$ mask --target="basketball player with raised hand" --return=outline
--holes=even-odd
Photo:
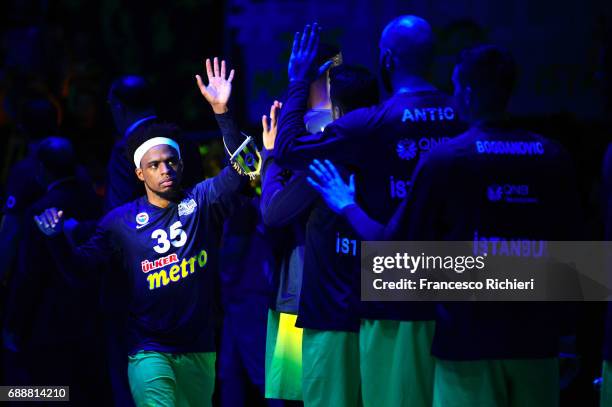
[[[154,124],[133,133],[128,140],[128,151],[135,167],[135,174],[145,187],[146,195],[111,211],[99,223],[96,232],[89,241],[79,247],[72,247],[69,240],[73,222],[63,222],[62,211],[52,207],[35,219],[41,230],[48,235],[57,261],[71,272],[84,275],[95,265],[116,254],[122,259],[122,272],[128,274],[130,285],[129,320],[128,328],[130,345],[128,374],[133,397],[138,406],[159,405],[210,405],[215,381],[215,282],[217,271],[219,241],[224,219],[230,215],[238,203],[238,192],[244,179],[232,167],[227,167],[218,175],[199,183],[189,190],[180,189],[183,166],[179,144],[180,132],[176,126],[167,124]],[[224,60],[220,66],[215,59],[214,68],[208,70],[209,85],[200,89],[216,114],[226,113],[234,70],[226,77]],[[240,133],[231,135],[237,140],[226,140],[226,144],[236,144],[241,137]]]

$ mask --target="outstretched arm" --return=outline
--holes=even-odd
[[[245,143],[246,139],[240,131],[235,121],[229,112],[228,103],[231,96],[233,78],[235,73],[233,69],[227,74],[226,62],[215,57],[212,62],[208,58],[205,63],[208,85],[205,85],[200,75],[196,75],[197,84],[202,95],[212,108],[223,137],[223,141],[233,167],[226,167],[217,175],[197,185],[194,191],[197,196],[206,196],[206,201],[213,207],[220,218],[224,219],[232,213],[244,201],[237,195],[248,178],[240,176],[244,174],[249,174],[249,165],[242,165],[247,161],[257,162],[258,153],[253,143]]]
[[[232,86],[232,81],[236,72],[232,69],[226,78],[226,63],[223,59],[220,65],[217,57],[215,57],[211,65],[211,59],[206,59],[205,64],[208,81],[208,85],[205,85],[200,75],[196,75],[196,79],[199,89],[205,100],[209,103],[215,114],[215,117],[220,128],[225,146],[231,148],[230,154],[242,143],[243,138],[235,121],[229,112],[228,103],[231,96]]]
[[[275,147],[275,157],[277,164],[285,168],[305,171],[312,160],[318,157],[325,157],[343,162],[349,161],[354,158],[353,152],[356,141],[348,139],[349,132],[352,139],[364,125],[361,115],[348,115],[327,126],[324,131],[316,134],[309,134],[304,123],[304,116],[306,112],[310,83],[320,75],[327,71],[331,65],[331,60],[319,67],[315,60],[321,29],[316,23],[311,26],[307,25],[302,33],[295,33],[292,51],[288,66],[289,84],[288,93],[279,122],[279,131]]]
[[[349,184],[345,183],[336,168],[330,161],[326,160],[323,163],[315,159],[310,166],[311,174],[307,179],[314,189],[318,191],[331,209],[335,212],[345,217],[349,223],[360,236],[364,240],[383,240],[385,231],[385,227],[368,216],[355,201],[355,189],[354,174],[350,175]]]
[[[235,121],[229,112],[228,103],[231,96],[232,87],[232,83],[235,73],[234,68],[227,74],[226,60],[222,60],[219,65],[219,60],[216,56],[211,63],[211,59],[206,59],[205,66],[208,83],[206,86],[200,75],[195,75],[196,80],[199,90],[204,98],[209,104],[215,114],[215,118],[221,131],[224,143],[226,146],[238,146],[243,142],[243,137]],[[198,186],[207,192],[209,200],[215,201],[224,195],[230,195],[239,191],[244,180],[234,171],[230,168],[225,168],[218,175],[211,179],[205,181]]]
[[[64,212],[55,208],[48,208],[42,214],[34,216],[34,220],[40,231],[48,237],[47,242],[60,271],[65,278],[72,283],[77,284],[80,279],[90,277],[89,271],[96,270],[110,258],[117,249],[113,242],[109,228],[110,223],[116,214],[112,211],[99,222],[94,235],[84,244],[77,246],[71,236],[78,223],[72,219],[64,221]]]

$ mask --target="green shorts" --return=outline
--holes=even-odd
[[[362,320],[359,338],[362,393],[364,406],[382,407],[387,406],[401,406],[430,407],[432,402],[435,360],[431,355],[431,345],[435,327],[435,321],[403,321],[381,320]]]
[[[216,353],[212,352],[202,353],[190,353],[174,354],[151,351],[140,351],[135,356],[129,356],[128,375],[131,392],[137,407],[162,406],[211,406],[215,382],[215,365]]]
[[[600,406],[605,407],[612,406],[612,367],[609,361],[604,361],[602,368],[602,378],[603,380],[601,389],[600,402]]]
[[[295,327],[296,315],[269,310],[268,319],[266,345],[265,378],[265,397],[273,399],[296,400],[302,400],[302,328]]]
[[[434,388],[434,407],[488,406],[531,407],[555,407],[559,405],[559,364],[556,358],[544,359],[518,359],[466,361],[459,361],[437,360],[436,366]]]
[[[324,331],[304,329],[302,350],[303,358],[303,398],[305,407],[357,407],[362,405],[360,393],[359,354],[359,333],[335,331]]]

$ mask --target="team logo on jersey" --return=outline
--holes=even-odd
[[[14,196],[9,196],[7,199],[6,203],[6,207],[9,209],[11,209],[15,206],[16,202],[16,200]]]
[[[517,203],[522,204],[537,203],[538,199],[530,195],[529,189],[529,185],[523,184],[520,185],[508,184],[499,185],[493,184],[487,187],[487,199],[491,202],[497,202],[501,201],[509,203]]]
[[[197,204],[194,199],[189,198],[191,199],[186,199],[180,202],[178,206],[178,212],[179,216],[183,216],[188,215],[194,212],[195,208],[197,208]]]
[[[447,143],[450,139],[449,137],[422,137],[418,140],[402,139],[398,142],[396,149],[399,158],[406,160],[411,160],[416,157],[418,153],[426,153],[433,149],[439,145]]]
[[[145,226],[149,221],[149,217],[148,213],[144,212],[143,212],[136,214],[136,218],[137,228],[139,228]]]
[[[503,195],[503,190],[501,186],[497,185],[492,185],[487,188],[487,196],[488,200],[492,202],[496,202],[502,199]]]
[[[398,141],[396,149],[399,158],[405,160],[410,160],[416,157],[418,150],[416,144],[414,140],[406,139],[402,139]]]

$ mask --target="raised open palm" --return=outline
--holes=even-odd
[[[222,60],[220,65],[217,57],[215,57],[211,67],[211,63],[210,59],[206,59],[206,71],[208,79],[208,85],[205,86],[200,75],[196,75],[197,83],[201,93],[217,113],[220,113],[226,110],[226,106],[230,97],[232,88],[231,83],[234,76],[234,69],[231,70],[228,77],[226,79],[226,64],[224,60]]]
[[[262,116],[262,126],[263,130],[262,135],[264,147],[268,150],[272,150],[274,147],[275,139],[277,134],[278,122],[278,115],[282,106],[282,103],[275,100],[270,109],[269,123],[268,121],[268,117],[265,115]]]

